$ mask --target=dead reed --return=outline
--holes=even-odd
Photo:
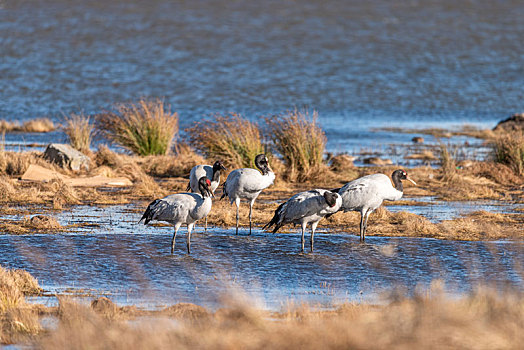
[[[327,169],[323,162],[324,151],[327,139],[323,131],[317,123],[318,113],[314,110],[311,116],[307,111],[300,111],[296,110],[290,111],[283,115],[266,118],[266,122],[269,127],[269,135],[276,152],[281,155],[287,170],[285,176],[290,181],[296,181],[313,180],[317,178]]]
[[[131,323],[113,315],[124,310],[114,306],[100,310],[96,305],[90,308],[64,299],[60,300],[58,327],[36,338],[36,346],[43,349],[97,349],[101,348],[122,349],[263,349],[271,348],[286,349],[366,349],[452,349],[517,349],[524,341],[524,335],[521,331],[524,320],[524,299],[521,292],[498,292],[485,288],[476,290],[467,296],[447,298],[438,283],[434,283],[431,290],[418,292],[412,297],[407,297],[401,292],[392,292],[381,305],[357,304],[345,304],[333,310],[319,311],[307,305],[290,306],[282,312],[271,313],[257,309],[250,305],[249,300],[242,302],[240,297],[224,298],[224,306],[214,313],[190,304],[172,306],[175,312],[160,311],[141,318],[130,315],[135,320]]]
[[[246,119],[237,114],[230,114],[228,115],[215,115],[212,120],[207,120],[197,123],[192,127],[186,130],[190,140],[190,144],[209,159],[221,160],[229,168],[254,167],[253,161],[256,155],[266,152],[262,140],[261,134],[257,124]]]
[[[66,135],[68,136],[71,146],[81,152],[86,153],[90,152],[90,146],[92,134],[94,126],[90,121],[90,117],[82,114],[72,114],[65,118],[65,125],[63,129]]]
[[[104,113],[97,116],[97,129],[110,140],[118,144],[122,147],[138,155],[144,156],[149,155],[167,155],[171,150],[173,143],[178,132],[178,114],[165,109],[163,100],[156,100],[140,100],[138,103],[122,104],[116,106],[116,113]]]
[[[43,133],[50,132],[56,130],[56,126],[54,124],[50,119],[46,118],[39,118],[24,122],[22,125],[4,120],[0,120],[0,132],[18,132],[39,133]]]
[[[35,164],[51,169],[56,169],[58,168],[48,162],[42,157],[42,153],[38,152],[7,152],[0,149],[0,175],[19,176],[23,174],[31,164]]]
[[[25,340],[29,336],[39,333],[41,329],[37,313],[30,304],[25,303],[25,294],[38,294],[41,290],[36,280],[28,272],[21,270],[12,270],[6,269],[0,266],[0,344],[10,344]]]
[[[524,175],[524,132],[520,131],[506,133],[494,138],[493,150],[495,161],[507,165],[517,174],[521,176]]]
[[[439,147],[440,149],[440,159],[442,175],[442,180],[447,181],[452,180],[455,176],[457,172],[457,164],[456,159],[457,149],[450,150],[451,146],[449,147],[445,145],[445,144],[441,142]]]

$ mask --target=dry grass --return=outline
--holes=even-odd
[[[62,226],[55,218],[47,215],[39,215],[29,216],[29,215],[20,220],[0,219],[0,229],[2,233],[14,234],[15,235],[42,233],[54,233],[67,231],[67,228]]]
[[[447,181],[452,180],[455,176],[457,172],[457,165],[456,158],[457,150],[456,148],[451,150],[450,149],[451,146],[449,147],[442,143],[440,143],[440,159],[442,174],[442,180]]]
[[[27,169],[29,165],[34,164],[39,165],[46,168],[54,170],[59,170],[63,172],[60,168],[53,165],[48,162],[42,157],[42,153],[38,152],[7,152],[0,150],[0,175],[21,176]]]
[[[200,164],[207,164],[206,160],[201,156],[193,151],[190,147],[184,144],[177,145],[176,154],[173,156],[151,156],[138,160],[139,163],[146,173],[151,176],[164,178],[169,177],[187,177],[194,166]]]
[[[222,298],[222,307],[214,312],[197,305],[182,303],[157,311],[140,310],[132,306],[119,307],[106,298],[95,299],[89,306],[76,303],[67,298],[59,298],[59,309],[32,307],[25,302],[24,294],[41,292],[39,285],[28,273],[19,270],[11,271],[0,268],[0,341],[3,345],[30,340],[33,346],[43,349],[97,349],[101,348],[122,349],[208,349],[228,349],[232,348],[255,349],[265,348],[304,349],[332,348],[425,349],[457,348],[466,349],[492,348],[517,349],[524,341],[524,335],[521,331],[524,321],[524,296],[518,291],[497,292],[487,288],[479,288],[467,295],[448,298],[439,282],[435,280],[430,290],[418,290],[413,297],[407,297],[401,290],[393,290],[384,297],[381,305],[361,304],[343,304],[332,310],[317,310],[314,306],[290,304],[280,312],[269,312],[255,308],[249,298],[237,293]],[[57,325],[42,333],[37,310],[57,318]]]
[[[495,138],[493,145],[494,151],[493,149],[495,161],[509,166],[514,172],[520,176],[524,176],[524,134],[521,130],[520,132],[515,132],[503,134]]]
[[[68,136],[70,145],[74,148],[81,152],[85,153],[89,153],[92,134],[94,126],[90,121],[90,117],[82,114],[71,114],[70,116],[65,118],[64,132]]]
[[[271,348],[286,349],[362,349],[366,348],[383,349],[436,349],[449,348],[472,349],[517,349],[524,341],[524,335],[521,331],[524,321],[524,299],[521,293],[513,292],[497,293],[488,289],[479,289],[469,295],[458,298],[447,298],[437,282],[430,291],[416,293],[415,297],[406,297],[400,292],[391,293],[383,305],[355,304],[345,304],[333,310],[319,311],[307,305],[291,306],[282,312],[270,313],[254,308],[245,297],[228,297],[223,307],[214,313],[192,304],[175,305],[172,312],[164,310],[154,313],[144,313],[148,317],[138,318],[132,312],[129,317],[134,319],[133,323],[127,322],[125,316],[115,317],[115,314],[126,315],[123,310],[106,302],[103,308],[83,306],[61,298],[58,316],[59,320],[57,329],[37,338],[36,345],[43,349],[97,349],[101,348],[124,349],[263,349]]]
[[[414,129],[394,127],[387,127],[375,129],[375,130],[380,131],[386,131],[399,133],[418,134],[431,135],[437,138],[449,138],[453,136],[467,136],[482,139],[492,139],[495,135],[494,131],[487,129],[480,129],[473,125],[469,125],[465,124],[459,130],[451,130],[439,128]]]
[[[39,133],[43,133],[50,132],[56,130],[54,123],[48,118],[37,118],[39,119],[30,120],[25,122],[21,125],[18,123],[14,123],[4,120],[0,120],[0,132],[18,132]]]
[[[144,160],[129,156],[128,155],[118,154],[110,150],[104,146],[100,146],[94,157],[94,161],[97,166],[110,171],[112,176],[123,176],[129,178],[134,184],[129,193],[130,197],[129,199],[150,199],[157,198],[166,193],[164,189],[161,189],[157,182],[152,177],[148,175],[140,165],[140,163],[144,164]],[[149,163],[145,162],[147,167]],[[99,171],[102,169],[96,169]]]
[[[290,181],[296,181],[313,180],[318,178],[325,172],[326,168],[323,161],[325,146],[327,140],[323,131],[317,124],[318,113],[314,111],[311,116],[307,111],[303,112],[296,110],[283,115],[266,118],[266,123],[268,124],[270,137],[276,152],[281,155],[287,170],[284,176]]]
[[[21,270],[8,270],[0,266],[0,344],[10,344],[21,341],[32,335],[39,333],[41,329],[37,314],[31,305],[27,304],[24,296],[27,294],[37,294],[41,292],[38,282],[29,274],[25,271]]]
[[[117,113],[104,113],[97,116],[97,129],[110,140],[118,144],[122,147],[138,155],[144,156],[149,155],[165,155],[170,152],[178,132],[178,114],[165,109],[163,100],[140,100],[138,103],[122,104],[116,106]]]
[[[203,154],[207,159],[218,159],[222,161],[225,166],[232,169],[244,167],[254,167],[253,163],[255,156],[262,153],[266,153],[258,125],[236,114],[228,115],[216,115],[213,119],[197,123],[192,127],[186,130],[190,138],[190,144]]]
[[[27,132],[40,133],[44,133],[54,131],[56,128],[54,124],[50,119],[46,118],[40,118],[38,119],[32,120],[25,122],[22,126],[21,131]]]

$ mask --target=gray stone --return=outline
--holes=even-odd
[[[495,131],[502,131],[506,132],[513,131],[524,131],[524,113],[517,113],[506,119],[498,123],[493,129]]]
[[[79,171],[82,169],[89,170],[90,163],[90,159],[85,155],[67,144],[59,144],[53,143],[48,145],[44,153],[44,158],[49,161],[58,165],[64,168],[68,167],[69,168],[74,171]]]

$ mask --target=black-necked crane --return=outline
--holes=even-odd
[[[342,205],[340,209],[345,212],[352,211],[357,211],[361,213],[360,228],[360,240],[364,242],[367,225],[368,216],[382,204],[385,199],[390,201],[399,200],[403,195],[403,187],[402,180],[407,180],[417,185],[408,175],[406,171],[400,169],[394,171],[392,174],[393,187],[389,177],[384,174],[375,174],[362,177],[348,183],[338,190],[338,192],[342,198]]]
[[[301,240],[301,248],[304,252],[305,237],[304,236],[307,225],[311,222],[311,238],[310,242],[311,252],[313,251],[314,239],[314,234],[319,221],[327,215],[336,213],[340,208],[342,204],[341,196],[338,193],[323,189],[316,189],[308,191],[304,191],[293,196],[277,208],[271,221],[262,228],[267,229],[274,225],[273,233],[275,233],[286,223],[300,224],[302,233]]]
[[[139,222],[144,221],[144,225],[148,224],[151,220],[163,221],[174,225],[174,232],[171,244],[171,254],[174,254],[175,241],[178,230],[182,224],[187,224],[187,231],[186,242],[188,255],[190,252],[190,246],[191,232],[195,222],[207,216],[211,209],[212,205],[211,197],[212,193],[210,188],[211,184],[210,180],[206,176],[199,178],[198,185],[199,193],[180,193],[167,196],[161,199],[157,199],[150,203]]]
[[[275,177],[275,175],[269,165],[267,157],[263,154],[260,154],[255,157],[255,165],[261,171],[251,168],[243,168],[232,171],[228,176],[223,186],[223,194],[221,199],[227,196],[229,199],[231,204],[234,202],[236,206],[236,234],[238,234],[239,218],[239,208],[241,199],[245,199],[249,201],[249,223],[250,227],[249,234],[251,234],[252,226],[252,208],[256,199],[262,191],[273,184]]]
[[[208,165],[197,165],[192,168],[190,172],[190,181],[187,187],[186,191],[191,191],[195,193],[199,193],[199,179],[205,175],[211,182],[210,189],[213,194],[218,187],[220,182],[220,172],[227,170],[220,161],[217,160],[212,166]],[[207,233],[207,214],[205,217],[205,230]]]

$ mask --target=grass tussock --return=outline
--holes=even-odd
[[[32,306],[26,303],[25,294],[38,294],[41,290],[36,280],[29,274],[22,270],[14,270],[6,269],[0,266],[0,344],[12,344],[23,340],[40,332],[41,328],[38,318],[38,314],[33,310]]]
[[[53,233],[62,232],[66,230],[55,218],[47,215],[39,215],[29,216],[29,215],[20,220],[0,219],[0,229],[2,233],[6,233],[16,235],[42,233]]]
[[[144,164],[143,159],[137,159],[131,156],[122,154],[118,154],[112,151],[105,146],[100,146],[94,157],[95,164],[99,167],[104,167],[103,169],[107,174],[108,170],[112,176],[121,176],[129,178],[134,183],[129,194],[136,199],[148,199],[157,198],[166,192],[165,190],[160,188],[157,182],[150,176],[144,170],[140,164]]]
[[[325,172],[326,167],[323,163],[324,151],[327,140],[323,131],[317,123],[318,114],[315,110],[311,115],[306,111],[299,111],[295,110],[276,117],[266,118],[272,143],[276,150],[282,157],[287,169],[285,176],[288,180],[293,181],[313,180],[321,176]]]
[[[524,176],[524,132],[520,131],[503,134],[494,139],[493,150],[495,161],[509,166],[514,172],[520,176]]]
[[[237,114],[232,114],[228,115],[218,115],[214,116],[213,120],[207,120],[197,123],[186,131],[190,137],[190,144],[208,159],[218,159],[222,161],[225,166],[232,169],[246,167],[253,167],[255,156],[265,152],[261,134],[257,124],[246,119]]]
[[[163,156],[149,156],[139,160],[138,161],[141,166],[146,173],[151,176],[163,178],[172,177],[187,177],[191,170],[195,165],[207,163],[205,159],[200,155],[196,153],[188,146],[184,144],[178,144],[175,155]]]
[[[58,328],[36,339],[37,347],[44,349],[70,348],[155,349],[229,349],[233,348],[252,349],[276,348],[281,349],[334,349],[373,348],[382,349],[399,348],[406,349],[453,348],[468,349],[491,348],[517,349],[524,341],[524,336],[521,331],[524,320],[524,299],[521,293],[515,292],[498,293],[488,289],[479,289],[469,295],[448,299],[436,283],[431,290],[417,293],[412,297],[406,297],[401,292],[391,293],[382,305],[356,304],[345,304],[333,310],[319,311],[307,305],[289,306],[287,310],[270,314],[246,303],[226,304],[216,312],[202,311],[197,307],[175,306],[176,311],[188,310],[196,312],[175,312],[166,318],[164,311],[158,312],[157,317],[138,318],[131,324],[124,319],[108,317],[86,306],[60,300]]]
[[[66,135],[68,136],[70,145],[74,148],[81,152],[85,153],[89,153],[91,140],[92,135],[94,126],[90,121],[90,117],[82,114],[71,114],[70,116],[65,118],[65,125],[63,129]]]
[[[31,120],[24,122],[21,126],[19,123],[15,123],[4,120],[0,120],[0,132],[18,132],[39,133],[43,133],[50,132],[56,130],[56,126],[54,124],[50,119],[46,118],[40,118]]]
[[[155,155],[165,155],[170,152],[178,132],[178,115],[165,108],[165,103],[161,100],[141,100],[135,104],[134,103],[117,105],[115,113],[104,113],[97,116],[97,129],[110,140],[118,144],[122,147],[140,156]]]
[[[457,164],[456,157],[457,151],[456,149],[450,150],[451,148],[442,143],[440,143],[440,150],[439,155],[441,167],[442,175],[442,180],[449,181],[453,179],[457,173]]]
[[[24,174],[24,173],[31,164],[35,164],[50,169],[64,171],[60,168],[55,166],[46,161],[42,156],[42,153],[38,152],[8,152],[0,150],[0,175],[16,176],[20,176]]]

